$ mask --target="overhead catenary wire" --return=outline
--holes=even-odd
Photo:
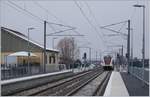
[[[101,28],[103,28],[116,25],[119,24],[126,22],[129,22],[127,20],[125,21],[119,22],[111,24],[105,26],[101,26]]]
[[[43,21],[43,19],[41,19],[41,18],[33,14],[27,10],[17,5],[17,4],[14,3],[12,1],[9,1],[9,0],[7,1],[9,4],[10,7],[14,8],[16,10],[23,13],[23,12],[33,17],[31,17],[39,21],[40,23],[44,23],[42,22]],[[20,11],[20,10],[22,10],[22,11]],[[10,5],[10,4],[12,4]],[[14,5],[12,6],[12,5]],[[21,9],[19,10],[19,9]],[[7,5],[8,5],[8,4]],[[14,6],[15,6],[15,7]]]
[[[58,31],[50,24],[47,25],[55,32]]]
[[[55,15],[47,9],[37,2],[38,1],[33,1],[33,3],[43,10],[47,13],[52,16],[61,23],[63,23],[63,21],[61,20]]]
[[[39,22],[43,24],[43,23],[45,20],[40,18],[41,17],[37,16],[34,14],[30,12],[24,8],[23,8],[16,4],[8,0],[9,6],[12,8],[22,13],[22,12],[26,14],[27,15],[28,15],[34,19],[36,19],[36,22],[38,19]],[[47,21],[46,21],[47,25],[54,30],[52,26],[52,25],[56,25],[66,27],[72,29],[73,31],[75,27],[70,26],[61,24],[59,23],[55,23]],[[74,36],[82,36],[80,35],[73,35]],[[68,35],[68,36],[72,36],[72,35]],[[56,32],[55,30],[54,32]],[[61,34],[60,36],[62,36]],[[8,5],[8,4],[7,3],[7,5]],[[10,6],[10,5],[11,5],[12,6]]]
[[[80,36],[83,37],[86,42],[90,43],[88,39],[86,39],[86,36]],[[80,34],[78,31],[74,30],[73,30],[75,33]]]
[[[99,26],[100,25],[93,12],[91,8],[87,2],[85,0],[84,2],[88,9],[90,13],[95,21],[96,25]],[[100,31],[102,35],[105,36],[105,34],[101,31]],[[103,38],[105,37],[101,37]],[[106,39],[102,39],[104,40]],[[107,44],[106,45],[107,47]]]
[[[127,23],[127,19],[126,21],[123,21],[111,24],[104,26],[99,27],[103,29],[104,29],[117,33],[121,35],[121,36],[127,36],[127,34],[121,32],[121,30],[125,25]],[[108,27],[120,24],[122,24],[123,22],[123,24],[119,30],[118,31],[108,28]],[[124,38],[125,37],[123,37],[123,38]]]
[[[8,2],[15,6],[19,9],[20,9],[30,15],[36,18],[43,23],[44,20],[45,22],[45,20],[41,18],[36,15],[35,15],[27,10],[25,9],[24,9],[16,4],[9,0],[8,1]],[[58,23],[51,22],[47,21],[48,24],[52,24],[61,26],[71,28],[75,28],[67,25],[65,25]]]
[[[76,28],[69,28],[71,29],[60,30],[60,31],[48,34],[46,35],[51,35],[60,33],[71,30],[74,30]]]
[[[56,17],[52,14],[46,9],[37,2],[35,1],[33,1],[34,4],[43,10],[47,13],[55,17],[56,18],[58,17]],[[55,32],[56,32],[56,30],[53,26],[49,24],[48,26]],[[47,20],[48,22],[48,19]]]
[[[59,19],[56,15],[52,14],[49,10],[45,8],[40,4],[36,1],[33,1],[35,5],[36,5],[42,9],[50,15],[52,16],[61,23],[64,23],[63,21]],[[80,33],[74,30],[72,31],[80,35]],[[72,29],[76,29],[74,28],[70,28],[69,30]],[[59,31],[57,32],[61,32],[63,31]],[[67,30],[69,29],[65,29]],[[67,23],[65,23],[65,24],[66,24]],[[53,28],[53,30],[54,30],[54,29]],[[56,30],[55,31],[56,33]]]
[[[45,20],[40,18],[39,16],[37,16],[27,10],[21,7],[18,5],[8,0],[8,3],[14,6],[10,6],[16,10],[20,12],[24,12],[25,14],[31,16],[33,19],[36,19],[36,22],[38,20],[40,23],[43,23]],[[47,24],[50,28],[52,28],[52,29],[54,32],[58,32],[53,27],[52,25],[58,25],[58,26],[66,27],[72,30],[74,30],[75,29],[75,27],[69,26],[68,25],[64,25],[59,23],[53,23],[53,22],[46,21]],[[68,29],[62,32],[64,32],[67,31]],[[12,7],[15,6],[15,7]],[[7,4],[7,5],[9,5]],[[21,9],[19,10],[19,9]],[[20,11],[20,10],[22,10]],[[62,30],[61,30],[62,31]],[[81,36],[81,35],[80,36]]]
[[[123,21],[111,24],[104,26],[100,27],[100,28],[108,30],[112,32],[115,32],[116,34],[120,34],[123,39],[126,38],[127,36],[127,34],[121,32],[121,30],[125,25],[128,21],[126,20],[127,21]],[[119,24],[123,24],[119,30],[117,30],[119,31],[108,28],[109,27],[114,26]],[[124,36],[125,36],[125,37],[124,38]],[[125,39],[125,40],[126,40],[127,39]]]
[[[36,15],[24,8],[23,8],[17,4],[9,0],[6,2],[10,3],[8,4],[12,6],[10,7],[14,7],[14,9],[20,11],[18,12],[22,12],[26,14],[27,15],[28,15],[34,19],[37,20],[41,23],[43,23],[44,19]],[[52,24],[61,26],[66,27],[73,28],[75,27],[68,26],[58,23],[54,23],[47,21],[48,25],[51,25]],[[73,30],[74,32],[79,33],[79,32]]]
[[[74,0],[75,5],[78,7],[81,13],[90,25],[95,31],[99,36],[102,41],[103,45],[105,45],[106,46],[102,37],[95,27],[91,22],[84,12],[83,10],[77,2],[78,1]]]
[[[84,2],[86,5],[90,13],[95,21],[96,25],[99,26],[99,23],[96,18],[91,8],[87,2],[85,0]],[[102,31],[101,33],[104,35],[104,33]]]
[[[38,19],[30,15],[25,12],[20,10],[14,6],[12,4],[8,3],[5,2],[6,5],[10,7],[16,11],[27,15],[28,16],[29,16],[37,22],[39,23],[39,21],[37,21]],[[42,23],[41,21],[40,23]]]
[[[33,1],[35,5],[36,5],[42,9],[46,12],[51,15],[55,18],[61,23],[63,22],[58,18],[56,17],[58,16],[53,15],[55,14],[50,13],[48,9],[45,8],[37,2],[35,1]],[[67,31],[72,30],[76,33],[79,35],[82,35],[79,33],[76,32],[78,31],[73,30],[77,28],[69,26],[64,26],[63,24],[64,27],[69,27],[71,29],[67,29],[58,31],[55,30],[55,32],[50,34],[46,34],[49,35],[55,34]],[[54,24],[52,23],[48,23],[48,25],[53,26],[50,24]],[[62,26],[63,25],[59,24],[57,25]]]
[[[126,23],[125,21],[118,31],[119,33],[121,31],[126,24]]]
[[[31,16],[35,19],[38,20],[40,23],[43,23],[44,22],[44,19],[41,19],[40,17],[37,16],[25,9],[24,9],[23,8],[17,5],[18,5],[8,0],[9,3],[15,6],[15,7],[13,7],[15,9],[17,10],[19,9]],[[51,25],[48,26],[54,30],[54,28]],[[16,9],[15,7],[17,7]],[[12,7],[12,6],[11,7]],[[17,8],[18,8],[18,9]]]
[[[108,28],[102,28],[113,32],[114,32],[121,35],[127,36],[127,34],[121,32]]]

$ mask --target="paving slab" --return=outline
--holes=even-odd
[[[112,73],[109,81],[105,91],[104,96],[129,96],[127,89],[120,74],[119,72],[113,71]]]

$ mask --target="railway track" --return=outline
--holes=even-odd
[[[26,96],[70,96],[77,92],[78,91],[83,87],[93,80],[98,76],[102,74],[104,72],[102,68],[97,68],[99,69],[96,69],[86,72],[81,73],[72,77],[71,77],[57,81],[58,82],[49,83],[45,85],[42,86],[38,86],[34,88],[23,91],[13,94],[13,96],[23,96],[21,95]],[[96,92],[97,94],[99,93],[97,92]],[[105,82],[104,80],[103,82]]]
[[[111,71],[110,71],[108,72],[107,72],[106,76],[102,78],[102,79],[100,83],[96,89],[92,96],[103,96],[103,95],[105,91],[105,89],[109,80],[111,73]]]

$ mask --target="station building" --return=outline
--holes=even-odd
[[[1,64],[6,64],[6,57],[10,54],[21,51],[28,51],[28,37],[20,32],[7,28],[3,27],[1,27]],[[34,41],[30,39],[29,40],[29,48],[30,52],[34,53],[36,56],[34,57],[30,56],[30,64],[34,64],[39,65],[42,67],[43,66],[44,58],[44,46],[41,45]],[[46,51],[46,66],[58,65],[59,57],[59,52],[58,50],[50,49],[47,48]],[[28,62],[27,57],[17,57],[16,56],[17,60],[17,64],[27,64]],[[16,63],[12,63],[12,64],[16,64]]]

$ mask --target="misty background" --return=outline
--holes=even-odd
[[[95,58],[97,52],[98,59],[101,53],[105,51],[116,51],[120,48],[109,48],[108,45],[124,45],[124,56],[126,51],[127,40],[119,36],[111,37],[106,36],[109,34],[113,34],[112,32],[102,29],[99,27],[115,23],[125,21],[129,19],[131,20],[131,28],[133,28],[133,57],[142,58],[142,36],[143,30],[142,26],[143,21],[142,17],[143,15],[142,8],[136,8],[132,5],[139,4],[144,4],[146,7],[146,58],[149,58],[149,33],[150,29],[149,21],[150,1],[146,0],[140,1],[142,0],[133,0],[129,1],[129,0],[125,1],[125,0],[121,1],[117,0],[114,1],[110,0],[102,1],[104,0],[99,0],[90,1],[86,0],[72,1],[65,0],[61,1],[57,0],[56,1],[52,0],[24,0],[0,0],[0,14],[1,26],[9,28],[20,32],[27,35],[27,30],[30,26],[36,28],[30,32],[30,38],[31,38],[41,44],[43,44],[44,38],[43,40],[44,28],[44,23],[38,19],[28,14],[22,10],[17,8],[15,4],[23,9],[28,11],[42,19],[51,22],[70,26],[75,27],[76,32],[74,31],[66,31],[61,34],[71,34],[75,35],[77,32],[86,36],[74,37],[79,47],[92,47],[92,58]],[[56,25],[52,25],[47,27],[47,33],[53,33],[67,28]],[[52,48],[52,39],[55,37],[47,37],[47,47]],[[87,52],[88,57],[88,49],[82,48],[80,51],[80,56],[82,57],[84,52]],[[127,34],[127,25],[124,25],[121,31],[122,32]],[[119,30],[122,24],[120,25],[116,25],[111,28],[115,30]],[[64,37],[57,37],[54,43],[56,48],[58,41]],[[84,17],[81,12],[81,8],[85,15]],[[91,24],[87,20],[85,17],[87,17]],[[79,4],[80,8],[76,5]]]

